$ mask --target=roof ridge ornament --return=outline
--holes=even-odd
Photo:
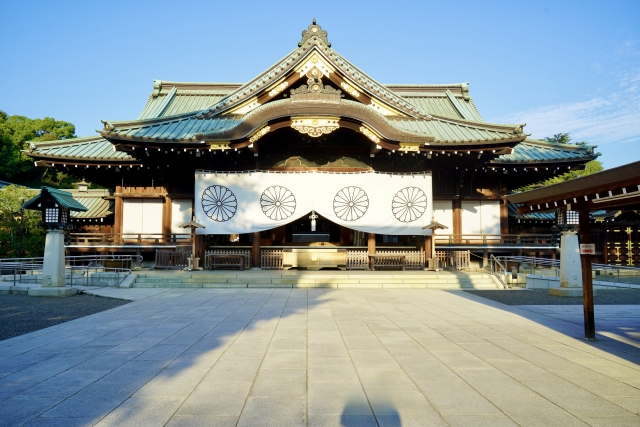
[[[310,98],[304,95],[316,94],[323,95],[328,100],[333,100],[339,103],[342,91],[334,88],[328,85],[324,85],[322,81],[322,73],[315,69],[313,69],[307,73],[308,80],[306,85],[302,85],[290,91],[291,98],[294,102],[299,99],[306,100]]]
[[[316,24],[316,20],[317,19],[313,18],[312,23],[307,30],[302,30],[302,38],[298,45],[300,47],[310,40],[319,40],[325,43],[329,47],[331,47],[331,44],[328,40],[328,34],[326,30],[322,30],[320,26]]]

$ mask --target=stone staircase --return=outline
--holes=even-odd
[[[495,289],[499,287],[490,274],[482,272],[435,272],[413,271],[363,271],[359,272],[347,271],[258,271],[170,272],[172,271],[139,273],[131,286],[138,288],[423,288],[446,289]]]

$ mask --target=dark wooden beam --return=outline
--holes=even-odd
[[[581,255],[583,290],[583,302],[585,337],[591,340],[595,340],[595,325],[592,274],[592,265],[591,254]],[[586,244],[590,243],[591,235],[589,213],[588,209],[579,211],[579,235],[580,243]]]

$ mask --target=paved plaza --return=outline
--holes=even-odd
[[[600,333],[596,342],[583,341],[582,308],[578,306],[508,306],[460,291],[420,289],[103,289],[91,291],[102,295],[135,300],[130,304],[0,342],[0,425],[11,426],[310,426],[640,426],[640,306],[596,306],[596,325]]]

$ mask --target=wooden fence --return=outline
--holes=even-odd
[[[244,255],[245,269],[251,269],[251,249],[214,249],[212,250],[205,250],[205,258],[203,267],[207,270],[210,266],[210,264],[208,255]]]
[[[157,249],[155,262],[158,269],[182,269],[188,267],[188,259],[191,255],[191,247],[184,247],[186,248],[172,249]]]
[[[404,251],[384,250],[382,251],[376,251],[376,254],[383,255],[400,255],[405,256],[405,269],[423,269],[425,266],[425,251]]]
[[[455,269],[459,270],[461,269],[470,268],[470,251],[460,251],[447,250],[443,251],[436,251],[436,257],[438,261],[439,268],[446,269]]]
[[[346,250],[346,270],[369,270],[369,261],[368,254],[367,250]]]
[[[283,270],[283,249],[261,249],[260,255],[261,269],[274,269]]]

